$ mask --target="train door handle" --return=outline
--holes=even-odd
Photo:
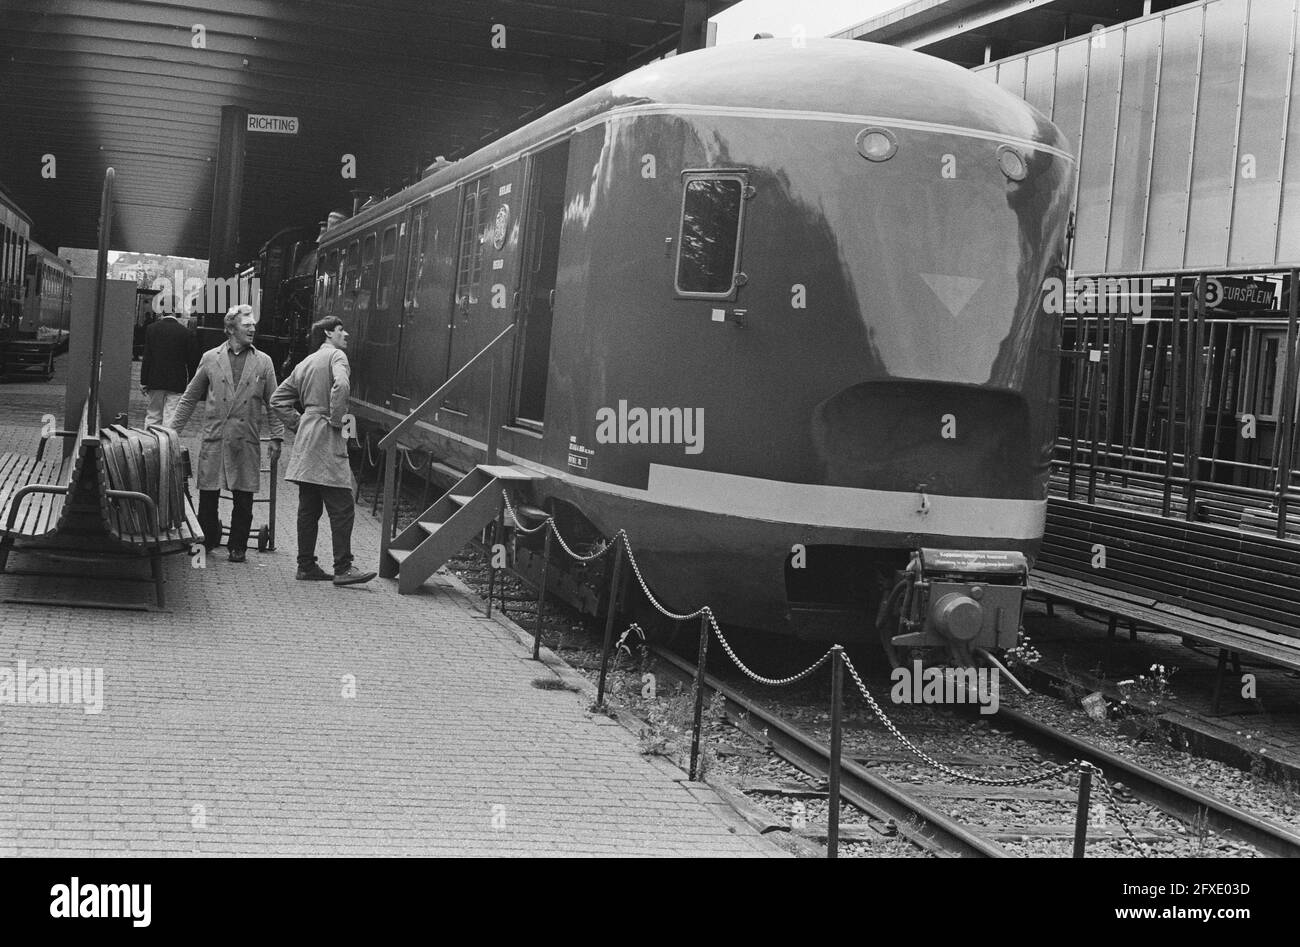
[[[551,311],[553,312],[555,307],[556,291],[555,289],[550,289],[548,296],[548,304]]]

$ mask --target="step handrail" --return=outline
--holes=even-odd
[[[379,449],[384,450],[394,446],[402,433],[417,422],[431,407],[439,402],[449,390],[453,388],[476,362],[515,328],[515,324],[511,323],[463,365],[437,389],[388,432],[379,442]],[[493,405],[489,404],[489,425],[493,420]]]
[[[396,471],[398,463],[395,455],[398,448],[398,440],[403,432],[411,427],[452,389],[484,355],[490,351],[516,327],[513,321],[463,365],[427,398],[389,431],[378,443],[383,455],[383,507],[381,519],[380,552],[381,571],[386,567],[387,557],[396,523],[395,508],[397,489]],[[497,383],[497,359],[490,361],[491,371],[487,410],[487,435],[485,463],[492,464],[496,462],[497,439],[501,422],[496,404],[501,400]],[[502,384],[500,388],[508,391],[508,385]]]

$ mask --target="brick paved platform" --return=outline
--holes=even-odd
[[[716,797],[657,760],[638,755],[635,737],[606,718],[589,716],[580,694],[531,686],[554,673],[532,661],[509,629],[483,618],[462,588],[440,575],[420,595],[400,597],[389,581],[345,589],[294,580],[296,487],[282,484],[278,514],[278,550],[229,564],[222,548],[199,571],[182,555],[168,559],[168,612],[108,611],[0,604],[0,669],[103,668],[102,712],[87,713],[84,704],[0,703],[0,855],[388,855],[779,855]],[[51,383],[0,384],[0,450],[35,451],[42,413],[61,415],[63,358]],[[0,597],[77,594],[149,602],[150,586],[93,579],[81,565],[73,578],[0,577]],[[359,563],[372,567],[378,556],[378,522],[359,508],[353,544]],[[34,557],[15,554],[11,566],[40,566]],[[328,563],[328,527],[323,523],[319,555]],[[136,394],[132,419],[141,424],[144,403]],[[264,522],[266,506],[257,506],[253,525]],[[186,437],[195,456],[195,421]],[[129,568],[147,578],[147,564]]]

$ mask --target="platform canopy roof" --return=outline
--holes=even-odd
[[[913,0],[833,34],[837,37],[883,43],[916,50],[969,67],[1047,46],[1090,32],[1094,26],[1108,27],[1154,12],[1160,12],[1181,5],[1187,0]]]
[[[677,48],[684,25],[733,5],[732,0],[214,0],[0,0],[0,179],[34,221],[33,238],[48,245],[94,246],[103,170],[111,165],[118,173],[113,248],[206,258],[222,106],[235,105],[254,113],[298,117],[299,134],[248,134],[238,257],[247,260],[261,243],[285,226],[315,224],[333,207],[351,209],[353,188],[366,195],[399,189],[439,154],[453,159],[598,85]],[[355,156],[356,179],[343,178],[344,155]]]

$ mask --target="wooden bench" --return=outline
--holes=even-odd
[[[1131,634],[1141,625],[1219,649],[1220,673],[1215,696],[1216,710],[1224,667],[1230,659],[1237,667],[1240,655],[1250,655],[1274,665],[1300,671],[1300,542],[1247,532],[1216,524],[1168,519],[1152,513],[1053,498],[1049,502],[1046,534],[1035,571],[1030,576],[1030,590],[1049,601],[1062,600],[1109,616],[1108,635],[1113,638],[1118,620],[1128,620]],[[1105,548],[1105,568],[1092,568],[1098,545]]]
[[[84,412],[78,432],[55,431],[43,437],[37,457],[0,453],[0,572],[33,575],[67,575],[31,570],[16,573],[6,568],[11,549],[26,549],[74,560],[97,561],[119,558],[150,558],[153,585],[158,608],[166,607],[161,556],[171,552],[185,551],[202,541],[202,531],[185,488],[179,441],[173,431],[156,427],[147,432],[118,427],[106,428],[98,435],[90,434]],[[10,599],[33,603],[115,608],[136,606],[72,599],[50,602],[40,599]],[[46,447],[54,436],[62,436],[66,443],[59,459],[45,459]]]

